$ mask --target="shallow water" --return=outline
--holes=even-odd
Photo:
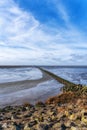
[[[29,80],[33,80],[37,79],[35,80],[42,78],[42,74],[40,70],[36,68],[28,67],[30,68],[8,68],[0,69],[0,83],[11,82],[16,81]]]
[[[7,94],[1,94],[0,97],[0,107],[8,105],[16,105],[21,104],[27,102],[34,104],[38,101],[44,101],[51,96],[57,95],[59,93],[60,89],[63,85],[62,84],[58,84],[57,81],[51,80],[41,83],[37,84],[39,85],[35,85],[37,86],[29,89],[26,89],[14,92]]]
[[[39,68],[30,67],[28,68],[8,68],[0,69],[0,107],[3,107],[9,105],[17,105],[21,104],[25,102],[29,102],[34,104],[35,103],[39,100],[43,101],[47,99],[48,97],[53,96],[61,92],[60,91],[61,87],[63,87],[63,84],[61,84],[52,78],[52,77],[38,69]],[[61,77],[68,80],[78,84],[82,84],[87,85],[87,68],[78,68],[58,67],[44,67],[44,69],[48,70]]]
[[[26,102],[28,102],[33,103],[33,104],[39,100],[42,101],[46,100],[48,97],[53,96],[59,93],[60,91],[60,89],[63,85],[59,83],[50,76],[40,70],[36,68],[13,68],[9,69],[0,69],[1,70],[0,73],[1,74],[0,77],[0,107],[4,107],[8,105],[17,105],[22,104]]]

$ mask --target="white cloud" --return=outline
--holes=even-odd
[[[59,12],[60,11],[61,16],[66,23],[69,28],[67,30],[62,28],[56,28],[55,30],[56,34],[55,35],[51,33],[50,33],[49,29],[50,31],[49,27],[47,27],[49,34],[45,31],[44,30],[45,26],[35,19],[33,15],[29,12],[27,12],[18,7],[18,5],[12,0],[2,0],[4,1],[0,1],[0,64],[45,64],[53,64],[51,65],[60,64],[68,64],[72,63],[73,56],[73,54],[77,53],[78,56],[80,52],[83,54],[83,51],[79,50],[76,53],[72,47],[76,46],[76,44],[78,48],[82,43],[84,41],[84,47],[85,45],[84,37],[82,37],[82,35],[77,29],[70,25],[69,18],[69,17],[65,9],[61,3],[58,7]],[[77,58],[77,63],[79,63],[78,60]],[[86,53],[85,51],[84,56]]]

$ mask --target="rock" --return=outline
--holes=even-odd
[[[68,116],[69,116],[69,112],[67,111],[65,111],[65,115]]]
[[[1,123],[0,125],[0,130],[3,130]]]
[[[70,127],[71,123],[71,121],[69,120],[65,122],[66,127]]]
[[[48,130],[49,129],[49,125],[42,124],[38,124],[37,126],[37,130]]]
[[[45,107],[45,104],[43,102],[39,101],[36,103],[36,107]]]
[[[70,126],[72,127],[76,127],[77,125],[73,122],[71,122]]]
[[[31,106],[28,104],[27,104],[20,106],[16,106],[11,109],[11,107],[7,107],[7,108],[1,110],[0,115],[0,130],[35,130],[78,130],[82,129],[83,130],[87,130],[87,97],[84,105],[83,103],[83,105],[79,103],[79,107],[77,104],[76,106],[77,100],[76,98],[74,101],[65,103],[65,101],[63,102],[62,94],[60,97],[62,102],[60,103],[62,104],[58,106],[58,102],[53,103],[54,100],[59,101],[61,100],[58,98],[52,98],[53,100],[51,100],[53,104],[45,104],[45,106],[42,102],[38,102],[37,104],[37,108],[36,106]],[[84,99],[80,99],[82,103],[82,101]],[[69,98],[71,97],[66,97]],[[59,99],[57,100],[55,99]],[[64,97],[65,99],[65,96]],[[68,102],[68,99],[67,100]]]
[[[30,121],[28,125],[30,126],[28,127],[31,127],[37,124],[37,121],[32,121],[31,122]]]
[[[28,124],[26,124],[24,128],[24,130],[31,130]]]
[[[10,125],[10,130],[20,130],[15,128],[17,127],[13,125],[12,125],[11,127]]]
[[[32,116],[32,113],[27,113],[29,114],[24,115],[24,118],[27,118]]]
[[[21,130],[21,127],[19,123],[19,126],[16,122],[12,122],[12,125],[10,126],[11,130]]]
[[[32,121],[28,123],[24,126],[24,130],[32,130],[32,127],[38,123],[36,121]]]
[[[6,111],[5,112],[7,111],[8,112],[11,110],[13,110],[13,107],[12,106],[8,106],[2,110]]]
[[[3,114],[1,113],[0,117],[0,121],[3,121],[5,118]]]
[[[61,124],[61,130],[66,130],[68,128],[64,125],[66,124]]]
[[[73,126],[72,125],[71,130],[78,130],[78,128]]]
[[[76,120],[77,117],[76,114],[73,113],[67,117],[71,120]]]
[[[31,130],[31,128],[27,127],[25,128],[23,129],[25,130]]]
[[[7,123],[4,123],[2,126],[2,128],[7,128]]]
[[[61,127],[61,123],[59,123],[61,122],[57,123],[53,125],[53,129],[56,129],[57,127],[57,129]]]
[[[18,119],[19,119],[17,115],[15,114],[11,116],[11,120]]]
[[[82,123],[83,123],[87,124],[87,111],[86,113],[84,109],[82,112],[82,118],[81,119]]]
[[[26,111],[26,107],[22,107],[22,112],[25,112]]]
[[[38,118],[39,122],[43,122],[44,121],[42,116],[41,116]]]

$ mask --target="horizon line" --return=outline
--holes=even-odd
[[[0,65],[0,68],[10,68],[23,67],[87,67],[87,65]]]

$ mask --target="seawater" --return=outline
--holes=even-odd
[[[26,67],[20,68],[0,68],[0,107],[4,107],[8,105],[17,105],[22,104],[26,102],[35,103],[38,101],[44,101],[51,96],[54,96],[60,93],[60,89],[65,85],[61,84],[55,80],[51,77],[44,73],[39,69],[34,67]],[[87,68],[81,67],[45,67],[41,67],[61,77],[77,84],[80,84],[87,85]]]
[[[87,67],[82,67],[76,66],[78,67],[44,67],[44,69],[46,69],[51,72],[65,79],[77,84],[87,85]]]
[[[38,79],[42,78],[42,74],[41,71],[36,68],[31,67],[27,68],[23,68],[25,67],[21,68],[0,68],[0,83],[12,82],[15,81],[30,80]]]

